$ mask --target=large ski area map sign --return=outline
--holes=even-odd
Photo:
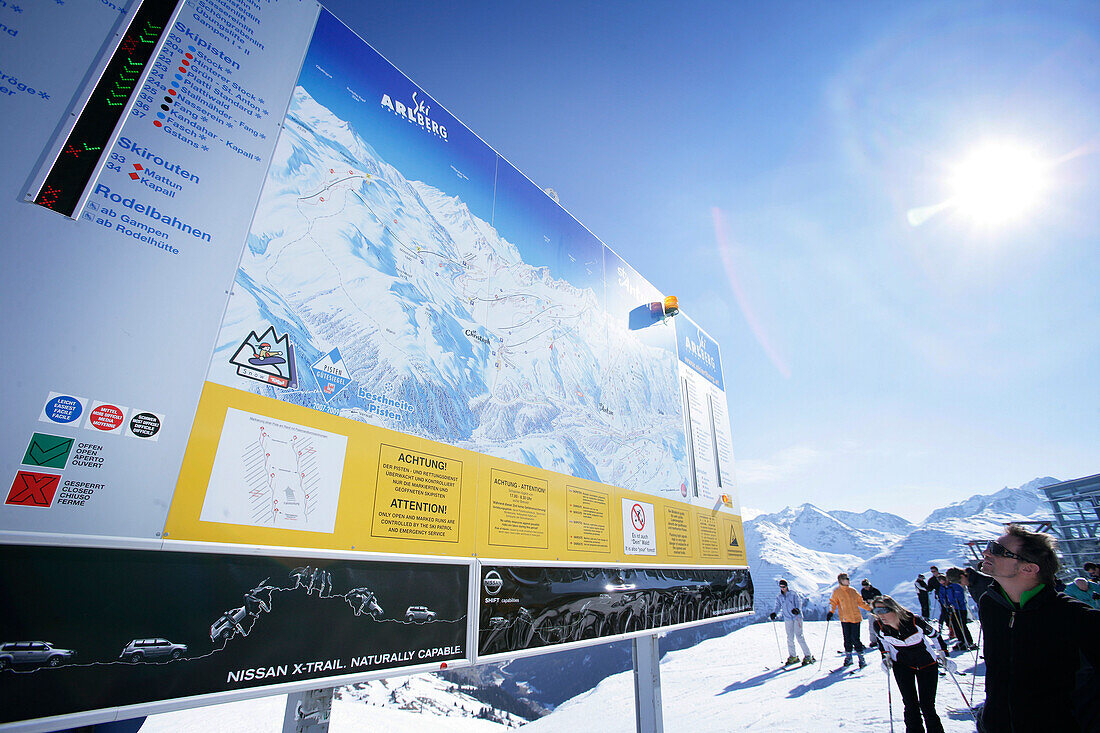
[[[0,455],[6,490],[0,508],[0,724],[39,729],[71,727],[177,707],[510,657],[725,618],[752,609],[721,357],[716,343],[688,315],[666,316],[662,291],[315,1],[253,4],[250,0],[136,0],[130,8],[111,3],[28,4],[12,21],[3,72],[26,89],[0,97],[12,135],[0,141],[0,219],[12,248],[0,273],[0,302],[8,314],[0,339],[22,358],[11,361]],[[94,105],[103,78],[110,116]]]

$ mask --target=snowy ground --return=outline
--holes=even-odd
[[[876,658],[879,654],[868,655],[870,666],[858,674],[831,673],[843,660],[835,651],[842,646],[837,622],[831,623],[822,666],[776,669],[787,654],[781,623],[753,624],[729,634],[665,656],[660,667],[665,728],[669,730],[726,731],[795,731],[832,730],[881,732],[889,729],[886,677]],[[524,732],[588,730],[592,720],[601,720],[601,731],[630,733],[634,732],[633,677],[629,671],[606,679],[596,688],[563,704],[552,715],[523,727]],[[941,679],[936,705],[947,733],[974,732],[975,728],[956,687],[947,676]],[[821,656],[826,622],[807,622],[805,636],[815,656]],[[894,728],[903,730],[899,693],[893,686]],[[974,656],[954,655],[960,671],[971,672]],[[958,678],[969,699],[973,677],[969,674]],[[975,693],[979,701],[984,697],[981,678],[977,679]],[[948,714],[946,708],[962,708],[962,712]],[[777,647],[775,632],[779,634],[782,650]]]
[[[786,731],[833,730],[878,732],[889,730],[886,676],[877,662],[878,652],[867,657],[873,664],[855,675],[830,672],[841,664],[839,625],[831,623],[822,666],[787,669],[776,668],[786,655],[782,624],[755,624],[687,649],[666,654],[661,666],[664,719],[666,730],[733,731]],[[456,691],[439,690],[440,685],[425,678],[411,678],[407,691],[434,701],[421,712],[384,707],[386,697],[364,691],[360,702],[347,693],[334,702],[330,731],[364,730],[415,731],[429,729],[439,733],[503,733],[509,729],[499,724],[467,717],[433,715],[427,711],[461,707],[466,696]],[[524,732],[592,730],[597,720],[600,731],[630,733],[634,731],[633,674],[628,672],[608,678],[594,689],[567,702],[549,716],[523,727]],[[177,731],[223,731],[269,733],[280,729],[286,697],[282,696],[152,716],[141,733]],[[947,733],[968,733],[976,729],[951,677],[940,678],[937,707]],[[957,678],[967,698],[983,699],[983,678],[972,676],[975,654],[955,654],[953,658],[964,675]],[[827,623],[808,622],[805,635],[815,655],[820,656]],[[902,731],[900,697],[893,685],[894,729]],[[392,692],[404,683],[403,678],[387,681]],[[782,649],[777,647],[775,632],[779,634]]]

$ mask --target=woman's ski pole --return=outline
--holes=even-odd
[[[888,705],[890,720],[890,732],[894,733],[894,729],[892,709],[892,687],[890,678],[891,674],[890,669],[884,665],[884,670],[886,674],[887,689],[888,695]]]
[[[773,622],[772,624],[777,646],[780,656],[782,656],[782,648],[779,640],[777,628],[777,623]]]

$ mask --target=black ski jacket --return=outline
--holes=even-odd
[[[1047,586],[1020,608],[1006,598],[995,581],[985,583],[987,576],[980,581],[971,574],[971,588],[986,586],[978,597],[979,617],[985,637],[986,681],[986,701],[982,715],[983,730],[987,733],[1078,733],[1086,730],[1074,715],[1074,688],[1082,655],[1096,667],[1100,662],[1100,612]]]
[[[946,650],[946,646],[935,630],[921,617],[914,615],[910,622],[901,621],[897,630],[876,619],[872,624],[876,634],[876,643],[879,649],[884,655],[888,654],[893,662],[915,670],[936,665],[936,651]]]

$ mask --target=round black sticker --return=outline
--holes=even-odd
[[[161,420],[155,415],[148,412],[142,412],[133,416],[130,422],[130,430],[133,435],[142,438],[148,438],[152,437],[158,433],[161,427]]]

